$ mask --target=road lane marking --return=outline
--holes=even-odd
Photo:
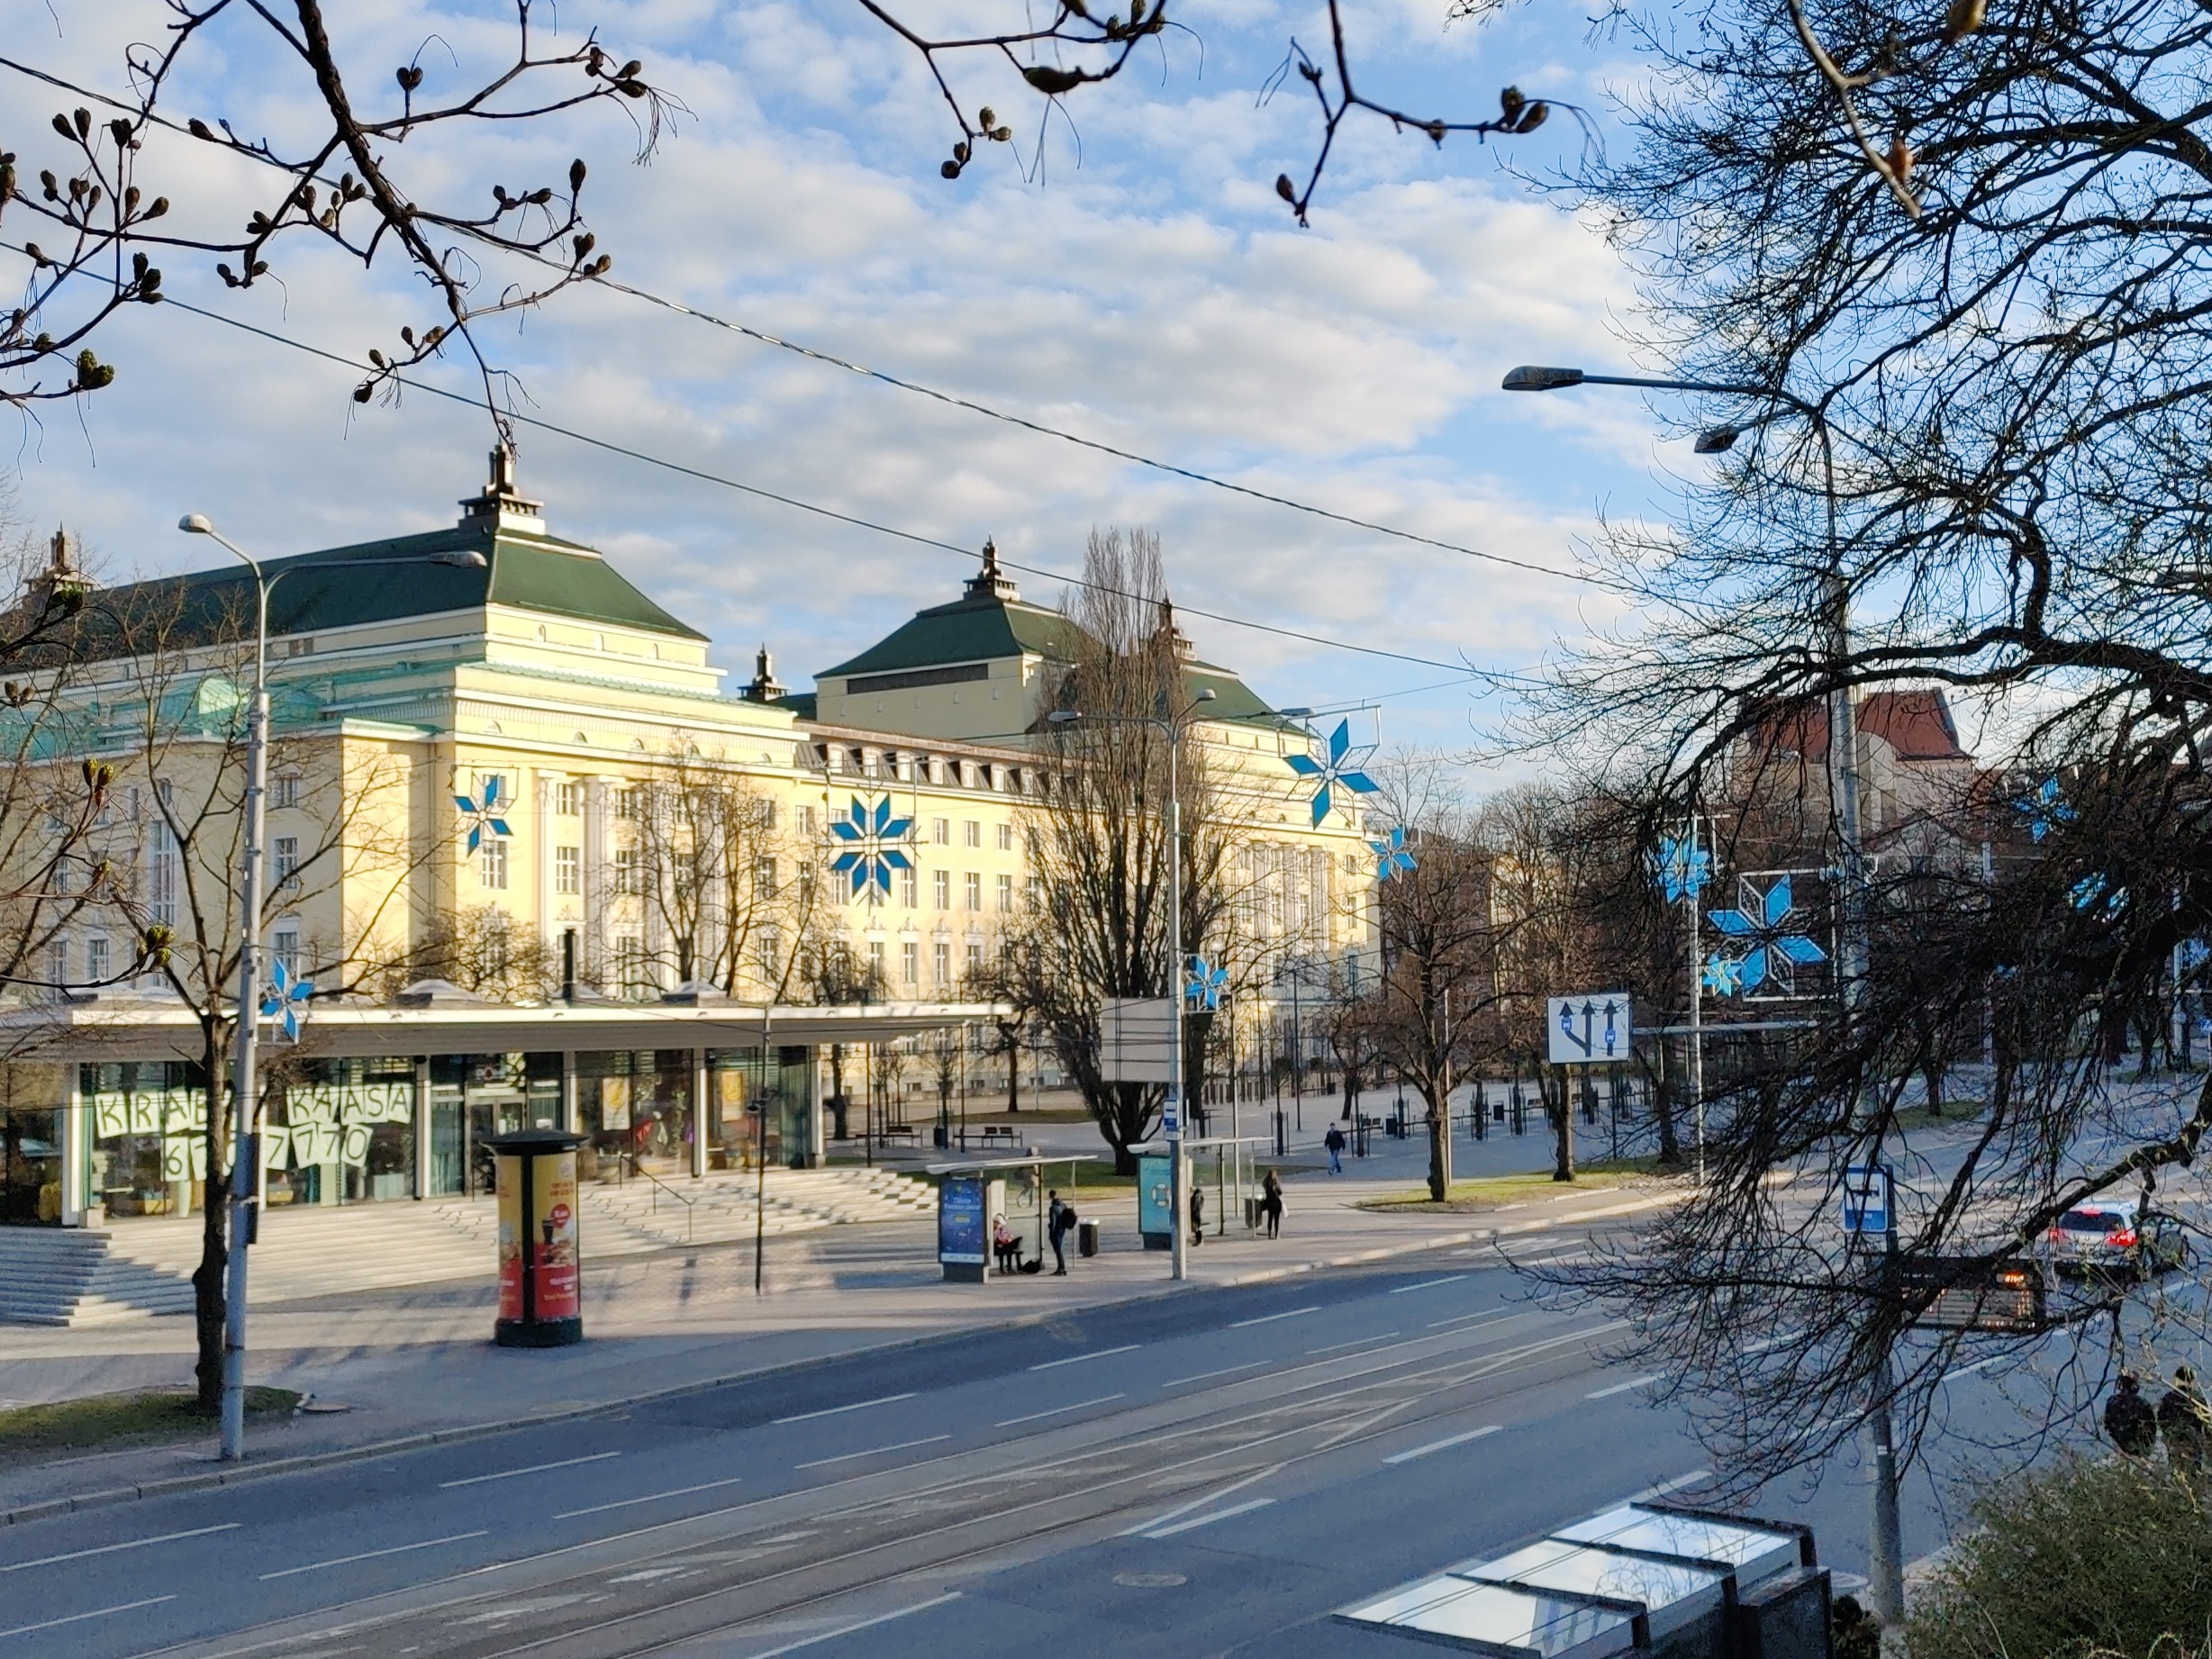
[[[1009,1427],[1039,1420],[1125,1398],[1125,1393],[1118,1392],[996,1422],[993,1427]]]
[[[730,1478],[601,1504],[574,1510],[558,1513],[551,1518],[558,1519],[579,1518],[650,1502],[721,1488],[741,1482],[742,1476]]]
[[[951,1437],[949,1432],[794,1464],[794,1469],[802,1470],[820,1467],[946,1440]]]
[[[1455,1326],[1467,1325],[1476,1321],[1500,1320],[1528,1317],[1530,1310],[1524,1309],[1509,1310],[1491,1310],[1471,1314],[1457,1316],[1430,1322],[1427,1328],[1433,1330]]]
[[[771,1420],[771,1427],[807,1421],[884,1404],[906,1401],[915,1397],[915,1392],[911,1391],[851,1403],[845,1405],[778,1418]]]
[[[71,1624],[159,1605],[177,1599],[174,1594],[156,1597],[0,1630],[0,1638],[37,1632]]]
[[[616,1458],[622,1455],[620,1451],[610,1451],[476,1476],[439,1482],[440,1490],[464,1487]]]
[[[928,1600],[795,1641],[750,1655],[748,1659],[773,1659],[813,1645],[887,1623],[940,1606],[960,1598],[962,1591],[952,1591]]]
[[[1393,1331],[1306,1350],[1307,1356],[1333,1353],[1370,1343],[1379,1343],[1397,1337],[1402,1333]]]
[[[1458,1446],[1480,1439],[1500,1431],[1500,1425],[1489,1425],[1421,1446],[1386,1457],[1382,1461],[1387,1465],[1401,1464]]]
[[[1176,1521],[1165,1526],[1156,1526],[1137,1535],[1154,1541],[1159,1541],[1184,1532],[1250,1512],[1271,1505],[1276,1500],[1267,1498],[1260,1498],[1225,1509]]]
[[[1411,1292],[1464,1281],[1470,1275],[1464,1274],[1456,1274],[1423,1282],[1395,1287],[1387,1293],[1394,1295]]]
[[[141,1538],[0,1565],[0,1574],[76,1560],[237,1529],[242,1523],[231,1522]]]
[[[1134,1351],[1143,1345],[1129,1344],[1101,1350],[1097,1350],[1033,1364],[1027,1369],[1032,1372],[1055,1368],[1111,1355]]]
[[[1650,1373],[1586,1394],[1585,1399],[1591,1401],[1600,1400],[1627,1392],[1662,1380],[1662,1373]]]
[[[1699,1469],[1661,1482],[1634,1494],[1622,1501],[1630,1504],[1651,1501],[1704,1482],[1711,1478],[1712,1471],[1709,1469]]]
[[[481,1538],[488,1536],[488,1528],[335,1558],[284,1569],[258,1575],[261,1582],[268,1582],[326,1569],[413,1552],[454,1543]]]
[[[1264,1366],[1271,1363],[1267,1361],[1255,1361],[1169,1381],[1161,1384],[1162,1388],[1171,1388],[1191,1382],[1229,1375]]]
[[[1319,1310],[1318,1304],[1233,1322],[1227,1328],[1243,1328],[1301,1316]]]

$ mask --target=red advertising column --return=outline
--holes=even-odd
[[[543,1346],[568,1345],[582,1340],[580,1259],[576,1150],[582,1138],[565,1132],[535,1129],[494,1138],[485,1143],[495,1156],[497,1171],[499,1308],[494,1339],[501,1346]]]

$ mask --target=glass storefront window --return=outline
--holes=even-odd
[[[0,1225],[59,1225],[62,1217],[62,1138],[68,1077],[67,1067],[52,1064],[0,1062]]]
[[[665,1180],[690,1174],[694,1132],[692,1056],[682,1050],[583,1053],[576,1056],[577,1130],[588,1138],[579,1153],[579,1179],[614,1183],[642,1173]]]
[[[115,1217],[189,1214],[205,1202],[206,1084],[204,1070],[194,1063],[145,1062],[81,1065],[79,1088],[93,1120],[89,1199]]]
[[[710,1100],[712,1105],[709,1143],[711,1169],[754,1169],[761,1138],[765,1133],[766,1157],[773,1166],[803,1167],[811,1160],[813,1120],[811,1105],[811,1051],[802,1046],[775,1048],[774,1068],[764,1067],[760,1048],[714,1050],[709,1055]],[[748,1106],[766,1096],[766,1113],[750,1112]]]
[[[273,1207],[392,1201],[412,1197],[414,1149],[415,1090],[413,1064],[404,1057],[283,1062],[272,1066],[267,1081],[263,1139],[265,1202]]]
[[[485,1143],[490,1138],[532,1127],[557,1128],[560,1123],[561,1056],[558,1052],[435,1056],[431,1061],[431,1188],[433,1195],[490,1194],[495,1191],[494,1157]]]

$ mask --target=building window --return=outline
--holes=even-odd
[[[982,890],[982,877],[980,873],[969,872],[965,875],[964,881],[965,909],[970,911],[978,912],[983,909]]]
[[[641,940],[636,936],[619,936],[616,942],[616,965],[618,983],[624,993],[631,994],[647,989],[646,961]]]
[[[952,975],[951,964],[951,947],[949,941],[938,940],[934,943],[933,955],[933,965],[936,983],[940,986],[950,984]]]
[[[754,861],[753,889],[755,899],[760,902],[771,901],[776,896],[778,883],[777,860],[772,857],[762,857]]]
[[[942,869],[933,872],[932,882],[934,906],[938,911],[947,911],[950,907],[950,873]]]
[[[555,888],[558,893],[576,894],[580,893],[581,857],[579,848],[562,845],[555,849]]]
[[[278,836],[273,841],[275,886],[279,890],[295,889],[300,885],[297,871],[299,862],[297,836]]]
[[[816,833],[815,809],[811,805],[801,804],[794,809],[794,822],[797,832],[803,837],[811,837]]]
[[[1034,912],[1041,909],[1043,902],[1043,884],[1040,876],[1033,874],[1027,876],[1024,883],[1026,905],[1029,911]]]
[[[1011,822],[1002,822],[997,827],[997,845],[1001,851],[1012,851],[1014,845],[1014,828]]]
[[[918,983],[920,965],[920,949],[918,941],[907,940],[902,944],[902,979],[906,984],[912,985]]]
[[[997,910],[1002,913],[1011,913],[1013,909],[1013,877],[1008,874],[1001,874],[996,878]]]
[[[176,920],[175,887],[176,882],[174,836],[166,821],[157,821],[150,828],[147,879],[148,914],[154,922],[173,926]]]
[[[879,987],[887,983],[886,957],[886,946],[884,941],[880,939],[870,939],[868,945],[871,988]]]
[[[614,857],[613,884],[615,894],[621,897],[634,897],[639,890],[638,852],[634,848],[624,848],[616,850]]]
[[[639,814],[639,791],[633,786],[623,786],[615,791],[615,812],[618,819],[627,820],[635,820]]]
[[[556,784],[554,791],[556,814],[564,817],[577,817],[581,815],[584,792],[583,785],[577,782],[562,782]]]
[[[297,928],[278,928],[273,935],[272,960],[284,967],[287,976],[296,979],[301,968],[301,954]]]
[[[780,939],[775,929],[765,929],[757,938],[756,965],[758,976],[767,986],[774,987],[780,976]]]
[[[485,835],[479,850],[480,884],[485,889],[504,891],[509,885],[508,844],[506,839],[494,835]]]
[[[934,818],[931,821],[931,840],[934,845],[950,845],[950,823],[948,819],[941,818]]]
[[[60,1001],[68,982],[68,948],[65,941],[55,941],[47,947],[46,984],[41,987],[40,994],[47,1001]]]
[[[979,848],[982,843],[981,831],[982,828],[980,820],[964,820],[964,845],[969,848]]]
[[[981,942],[970,940],[965,948],[967,975],[972,982],[981,980],[984,967],[984,947]]]
[[[271,781],[269,805],[276,809],[293,809],[299,805],[301,780],[298,775],[287,773],[279,775]]]
[[[919,887],[918,872],[911,866],[900,872],[899,882],[901,904],[908,910],[918,909],[918,891]]]
[[[104,984],[108,981],[111,972],[110,939],[104,936],[93,936],[87,939],[86,950],[86,981],[94,986]]]

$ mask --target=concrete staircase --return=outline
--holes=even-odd
[[[255,1307],[379,1289],[492,1277],[495,1255],[496,1202],[488,1197],[315,1209],[280,1207],[265,1214],[254,1254],[250,1299]],[[192,1311],[190,1276],[199,1259],[202,1222],[195,1217],[122,1221],[104,1230],[0,1227],[0,1323],[77,1327]],[[751,1239],[755,1229],[756,1175],[731,1174],[657,1183],[643,1179],[585,1188],[578,1202],[585,1261]],[[764,1230],[775,1237],[843,1224],[907,1219],[934,1213],[934,1189],[925,1183],[888,1170],[841,1166],[816,1171],[770,1170],[760,1201]]]

